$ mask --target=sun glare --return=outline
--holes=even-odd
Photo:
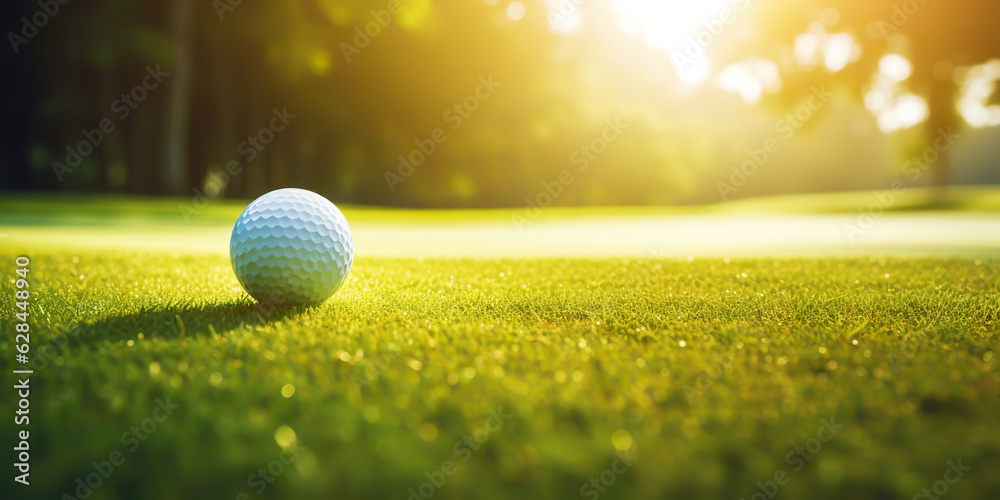
[[[671,53],[677,75],[682,81],[692,84],[700,83],[708,77],[711,63],[706,53],[708,47],[729,25],[736,14],[730,12],[726,19],[721,19],[726,8],[732,4],[732,0],[704,0],[697,2],[681,0],[611,0],[611,5],[620,16],[622,28],[627,34],[639,36],[651,46]]]
[[[641,35],[646,42],[655,47],[666,50],[682,49],[686,42],[697,35],[699,31],[706,29],[703,24],[719,16],[722,10],[730,4],[732,0],[706,0],[698,2],[692,2],[684,0],[612,0],[611,4],[621,17],[623,25],[628,32]]]

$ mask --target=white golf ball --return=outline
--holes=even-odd
[[[353,263],[354,246],[352,232],[344,216],[335,205],[323,197],[308,190],[289,188],[272,191],[254,200],[240,215],[233,228],[230,244],[230,254],[233,270],[245,290],[256,300],[276,305],[313,304],[327,299],[341,287]]]

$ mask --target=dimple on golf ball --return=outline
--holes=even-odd
[[[257,301],[278,305],[315,304],[327,299],[341,287],[353,263],[354,246],[352,232],[344,216],[336,206],[325,198],[308,190],[288,188],[269,192],[254,200],[240,215],[233,228],[230,244],[230,254],[233,270],[245,290]]]

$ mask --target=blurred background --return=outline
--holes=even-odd
[[[303,186],[343,203],[417,207],[521,207],[568,169],[573,181],[552,203],[556,205],[694,204],[752,196],[887,188],[897,178],[910,187],[999,183],[1000,145],[1000,4],[994,0],[706,0],[697,2],[653,0],[294,0],[281,2],[74,0],[67,2],[7,2],[1,20],[8,44],[0,53],[7,77],[2,80],[5,117],[0,130],[0,190],[66,191],[249,198],[282,186]],[[943,129],[959,136],[952,147],[934,147]],[[749,159],[758,163],[746,180],[732,172]],[[620,134],[607,135],[608,123],[619,123]],[[411,159],[412,170],[400,166],[400,157]],[[761,148],[770,149],[766,161],[758,161]]]

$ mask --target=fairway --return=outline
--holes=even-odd
[[[1000,315],[997,263],[989,258],[797,257],[481,258],[358,257],[344,288],[320,306],[287,308],[255,305],[238,285],[224,251],[183,253],[108,246],[55,251],[38,246],[19,253],[0,245],[0,262],[29,255],[35,373],[32,384],[32,459],[43,482],[31,498],[80,498],[78,480],[113,466],[113,477],[102,479],[90,498],[331,498],[427,498],[753,498],[776,491],[781,498],[907,498],[941,478],[951,463],[972,467],[950,489],[953,498],[987,498],[1000,490],[999,382],[995,356]],[[7,385],[15,353],[10,336],[0,341]],[[9,300],[0,306],[6,319],[18,312]],[[13,297],[13,278],[1,285]]]
[[[930,189],[909,189],[877,217],[861,220],[858,209],[873,201],[873,193],[851,192],[804,196],[778,196],[701,206],[661,207],[563,207],[530,212],[514,209],[424,210],[353,206],[341,207],[352,228],[359,256],[398,257],[533,257],[626,257],[633,258],[740,257],[923,256],[983,258],[993,261],[1000,242],[1000,188],[955,187],[946,202],[929,209],[923,205],[933,195]],[[192,214],[180,209],[191,205],[191,199],[151,199],[135,197],[10,195],[0,199],[0,245],[75,250],[113,248],[171,253],[226,255],[233,223],[248,201],[214,200]]]

